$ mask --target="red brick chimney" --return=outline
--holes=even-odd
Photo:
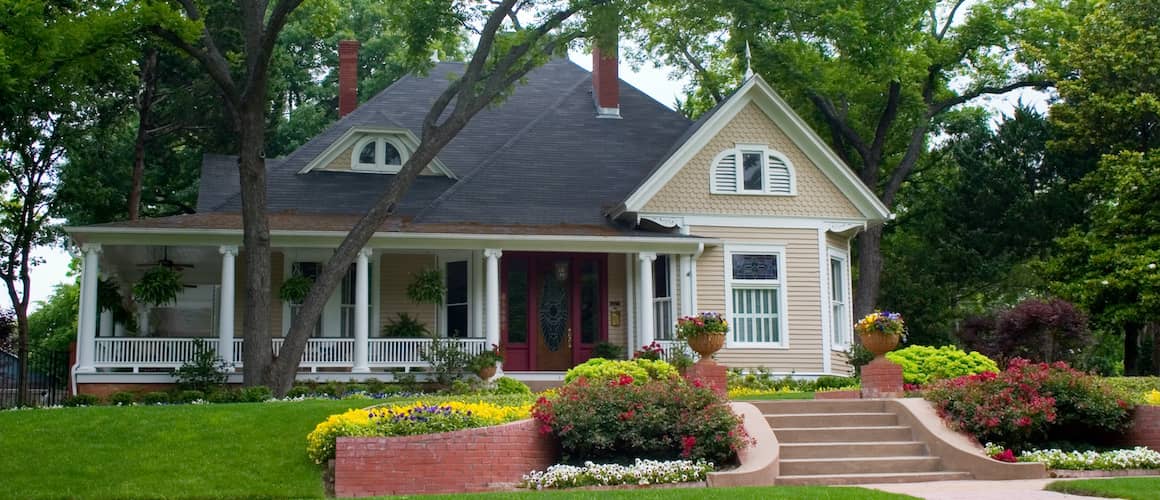
[[[618,63],[618,45],[614,37],[611,47],[600,48],[594,44],[592,53],[593,63],[592,77],[593,81],[593,92],[598,118],[620,118]]]
[[[360,44],[357,40],[341,40],[339,44],[339,79],[338,114],[340,118],[345,116],[354,110],[358,104],[358,55]]]

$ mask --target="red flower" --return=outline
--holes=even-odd
[[[1013,463],[1017,462],[1017,460],[1013,453],[1013,451],[1009,449],[1004,449],[1003,451],[992,456],[993,459],[1004,462]]]
[[[696,438],[693,436],[686,436],[681,439],[682,447],[681,458],[687,458],[692,454],[692,450],[696,443]]]
[[[619,415],[619,419],[623,421],[626,421],[632,419],[635,415],[635,410],[631,409],[626,412],[624,412]]]
[[[613,385],[617,385],[622,386],[629,385],[633,384],[634,380],[633,377],[627,374],[621,374],[618,378]]]

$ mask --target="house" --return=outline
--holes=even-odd
[[[614,343],[627,354],[653,340],[674,348],[674,319],[700,311],[721,311],[732,326],[719,362],[732,367],[764,367],[778,374],[808,376],[851,373],[843,354],[851,341],[850,240],[865,226],[885,222],[889,211],[760,76],[753,76],[716,108],[693,123],[617,78],[617,62],[596,52],[592,74],[567,60],[555,60],[532,72],[504,103],[481,112],[430,164],[405,198],[398,213],[370,241],[331,298],[301,361],[301,376],[320,379],[390,378],[382,372],[422,368],[421,351],[430,339],[384,337],[383,331],[402,312],[423,322],[436,336],[454,338],[473,353],[497,343],[507,352],[503,372],[527,380],[559,380],[563,371],[587,359],[600,342]],[[117,384],[168,383],[170,371],[188,359],[196,339],[206,339],[235,367],[242,363],[241,313],[245,299],[236,290],[245,273],[237,261],[242,237],[238,181],[234,157],[207,155],[202,168],[196,214],[67,228],[85,256],[76,382],[83,392]],[[356,108],[353,97],[357,44],[343,43],[340,76],[342,118],[287,157],[267,160],[272,247],[272,341],[277,349],[295,306],[279,299],[279,287],[291,275],[312,275],[407,159],[429,105],[462,66],[441,62],[426,77],[405,77]],[[186,287],[174,305],[140,309],[137,333],[96,310],[96,277],[112,277],[126,290],[148,267],[158,264],[180,267]],[[405,292],[417,272],[439,269],[448,291],[441,305],[413,303]]]

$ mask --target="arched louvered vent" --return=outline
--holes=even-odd
[[[765,190],[772,194],[792,194],[793,190],[792,185],[792,176],[789,165],[781,157],[774,155],[767,155],[767,171],[768,185]]]
[[[712,192],[731,193],[737,192],[736,153],[731,153],[719,157],[713,169],[713,181]]]

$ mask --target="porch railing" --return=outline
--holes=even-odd
[[[196,343],[201,340],[206,348],[216,351],[219,341],[215,338],[119,338],[95,338],[94,367],[106,369],[131,369],[135,374],[142,369],[175,369],[192,360],[197,348]],[[421,357],[431,344],[431,339],[369,339],[368,352],[368,363],[371,368],[400,368],[407,370],[429,366]],[[300,370],[316,371],[321,368],[349,368],[354,366],[354,340],[347,338],[310,338],[299,365]],[[473,355],[483,351],[485,344],[484,339],[455,339],[465,351]],[[241,367],[244,356],[244,340],[235,338],[233,352],[233,365]],[[271,339],[273,351],[277,355],[283,344],[283,338]]]

